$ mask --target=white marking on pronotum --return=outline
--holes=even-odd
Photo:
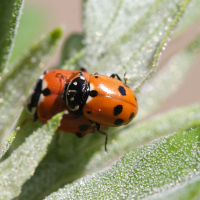
[[[71,96],[70,101],[74,101],[74,97],[72,97]]]
[[[85,77],[84,76],[80,76],[80,79],[85,80]]]
[[[77,110],[79,109],[79,105],[76,105],[74,109]]]
[[[77,85],[77,82],[74,82],[73,85]]]
[[[88,96],[86,103],[89,103],[92,99],[92,97]]]
[[[44,79],[42,82],[42,89],[41,87],[42,91],[47,88],[47,83]]]
[[[44,76],[44,74],[43,74],[39,76],[39,79],[43,80]]]
[[[44,99],[44,95],[42,94],[40,94],[39,101],[38,102],[38,106]]]
[[[65,110],[64,113],[65,114],[67,115],[68,113],[69,115],[69,111],[67,110]]]
[[[92,83],[90,83],[90,91],[94,90],[94,87]]]

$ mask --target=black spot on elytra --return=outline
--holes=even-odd
[[[98,76],[95,76],[95,78],[98,78]]]
[[[123,86],[119,86],[119,88],[118,89],[122,96],[126,96],[126,91],[124,87]]]
[[[123,110],[123,106],[121,105],[116,105],[118,106],[114,107],[114,116],[115,116],[119,115],[122,111]]]
[[[29,100],[31,101],[27,104],[27,107],[28,111],[32,113],[35,107],[37,107],[41,93],[42,93],[41,88],[42,88],[42,84],[43,80],[41,79],[39,79],[36,84],[34,90],[34,91]]]
[[[51,92],[49,88],[45,88],[42,92],[44,96],[47,96],[51,94]]]
[[[81,125],[79,127],[80,132],[81,131],[87,131],[89,127],[89,125],[85,124]]]
[[[95,90],[93,90],[89,92],[89,95],[92,97],[96,97],[98,94],[99,93]]]
[[[114,125],[121,125],[123,122],[123,120],[121,119],[116,119],[114,123]]]
[[[91,111],[87,111],[88,114],[91,114]]]
[[[129,122],[130,121],[133,119],[134,115],[134,113],[132,113],[129,118]]]
[[[78,138],[82,138],[84,136],[80,133],[76,133],[76,135]]]

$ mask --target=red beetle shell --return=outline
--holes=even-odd
[[[79,117],[74,119],[71,115],[72,114],[71,112],[66,105],[62,100],[62,94],[65,83],[69,81],[67,78],[76,73],[80,71],[64,70],[59,70],[55,69],[45,73],[41,76],[39,80],[43,79],[42,80],[42,83],[40,91],[37,91],[37,87],[32,95],[33,96],[36,92],[40,92],[40,96],[36,108],[37,116],[42,123],[45,123],[50,119],[56,114],[64,110],[66,114],[64,114],[59,127],[58,126],[58,130],[63,130],[61,131],[76,133],[82,135],[84,135],[89,132],[93,132],[93,128],[87,118],[83,115]],[[83,72],[86,79],[87,80],[89,80],[90,76],[90,74],[86,72]]]
[[[127,124],[136,116],[138,109],[138,105],[134,94],[132,90],[121,81],[114,78],[96,74],[90,77],[89,86],[90,90],[88,98],[83,108],[83,112],[86,117],[91,120],[102,125],[111,126],[119,126]]]

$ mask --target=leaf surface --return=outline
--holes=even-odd
[[[180,131],[170,136],[161,138],[149,144],[129,152],[124,155],[112,166],[104,171],[88,176],[68,185],[46,198],[46,200],[63,199],[107,199],[134,198],[139,199],[156,194],[162,191],[166,191],[190,179],[199,175],[200,169],[199,161],[200,161],[199,147],[200,139],[200,127],[189,131]]]
[[[47,148],[52,139],[52,137],[60,122],[63,113],[59,113],[59,114],[55,116],[46,124],[40,129],[39,129],[26,139],[26,141],[17,149],[13,152],[11,156],[0,164],[0,186],[1,194],[0,199],[5,200],[11,199],[19,195],[21,191],[21,188],[25,181],[31,177],[34,173],[35,169],[39,163],[46,154]]]
[[[108,2],[104,0],[98,3],[94,0],[89,0],[84,4],[85,9],[84,13],[85,19],[84,23],[85,33],[85,47],[83,51],[84,56],[79,59],[80,65],[92,73],[97,72],[101,74],[109,75],[113,73],[118,73],[121,77],[125,72],[128,74],[131,88],[135,90],[140,88],[145,81],[155,70],[160,55],[164,47],[167,43],[168,38],[175,27],[190,1],[186,0],[169,1],[165,0],[152,0],[148,1],[144,0],[140,1],[120,0],[113,0]],[[69,66],[70,69],[74,67]]]
[[[1,29],[0,38],[0,74],[1,74],[8,63],[11,53],[13,47],[14,37],[16,33],[17,28],[21,13],[21,12],[23,5],[24,0],[5,0],[7,1],[2,0],[1,2],[0,0],[0,25]]]

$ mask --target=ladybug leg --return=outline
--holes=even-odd
[[[128,78],[126,76],[126,71],[124,74],[124,84],[126,85]]]
[[[90,122],[93,129],[93,132],[97,131],[96,130],[96,123],[88,119],[89,123]]]
[[[100,125],[101,124],[95,123],[96,124],[96,128],[99,133],[101,133],[101,134],[106,136],[105,143],[105,150],[107,153],[107,148],[108,134],[107,133],[99,129],[101,128]]]
[[[117,77],[117,79],[121,81],[121,78],[117,75],[119,74],[113,73],[113,75],[112,73],[110,77],[113,78]]]

